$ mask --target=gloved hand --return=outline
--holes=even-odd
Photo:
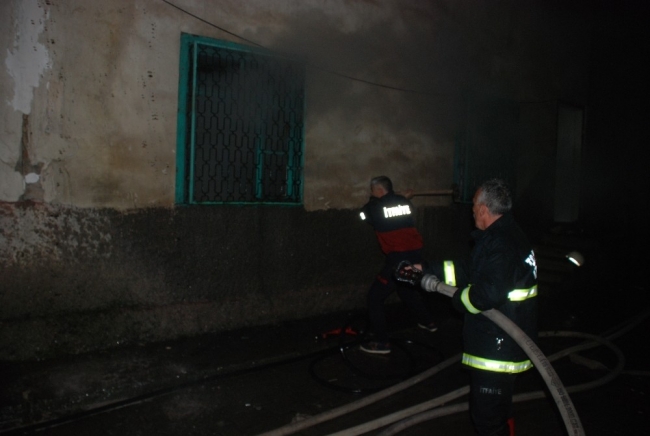
[[[413,266],[410,262],[406,261],[401,261],[398,265],[395,271],[395,277],[397,281],[410,284],[417,287],[420,287],[421,281],[423,276],[423,272]]]

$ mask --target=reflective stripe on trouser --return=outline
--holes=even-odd
[[[517,362],[513,362],[494,360],[483,358],[465,353],[463,353],[462,359],[462,363],[468,366],[475,368],[494,372],[509,373],[514,374],[523,372],[533,367],[532,361],[528,360]]]

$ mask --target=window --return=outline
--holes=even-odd
[[[470,96],[467,101],[467,107],[465,113],[465,126],[459,133],[456,144],[454,158],[454,184],[458,187],[459,201],[471,204],[475,191],[482,182],[495,177],[503,179],[509,186],[514,196],[516,192],[515,165],[516,161],[519,106],[517,102],[507,100],[476,96]]]
[[[184,34],[181,38],[177,156],[176,203],[183,204],[302,204],[304,142],[304,90],[305,70],[303,64],[273,54],[265,50]]]

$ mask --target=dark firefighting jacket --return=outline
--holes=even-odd
[[[361,208],[360,218],[373,227],[380,246],[388,261],[410,260],[414,263],[421,262],[420,253],[424,243],[422,237],[415,226],[415,210],[410,201],[403,196],[390,192],[380,198],[370,197],[369,201]]]
[[[490,309],[497,309],[521,328],[535,342],[537,337],[537,267],[533,249],[527,238],[510,214],[505,214],[483,231],[477,229],[472,233],[475,243],[468,266],[449,261],[444,262],[443,271],[444,281],[453,286],[458,286],[458,290],[453,297],[453,304],[455,308],[465,313],[463,332],[464,347],[462,363],[473,368],[498,372],[519,373],[531,368],[532,364],[525,353],[506,332],[480,313]]]

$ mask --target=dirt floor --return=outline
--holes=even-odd
[[[392,423],[391,416],[408,417],[407,410],[467,386],[467,375],[457,361],[415,385],[352,412],[311,426],[306,425],[324,417],[328,412],[375,397],[389,387],[422,374],[460,353],[462,318],[451,309],[447,297],[428,293],[424,299],[437,318],[440,329],[433,334],[417,328],[401,303],[387,305],[394,351],[386,356],[372,356],[358,351],[358,342],[364,337],[366,328],[364,312],[340,313],[268,327],[242,330],[154,344],[135,344],[90,354],[37,362],[0,362],[0,435],[231,435],[290,434],[287,425],[305,425],[295,435],[379,435]],[[553,261],[555,249],[539,249],[539,257],[547,256],[540,292],[540,329],[544,331],[568,330],[605,336],[618,335],[611,340],[622,350],[620,355],[603,346],[571,354],[552,363],[564,387],[587,384],[588,389],[568,394],[584,433],[591,436],[647,434],[650,424],[650,370],[646,333],[650,328],[646,286],[635,281],[610,286],[607,293],[597,296],[590,278],[604,270],[597,263],[587,276]],[[515,403],[517,436],[540,436],[571,434],[552,399],[548,397]],[[462,409],[467,397],[462,396],[444,403],[462,410],[410,426],[403,425],[402,435],[473,435],[468,413]],[[542,337],[538,343],[547,357],[585,340],[581,338]],[[545,391],[544,384],[536,370],[520,376],[516,392]],[[381,417],[387,421],[379,428],[372,423]]]

